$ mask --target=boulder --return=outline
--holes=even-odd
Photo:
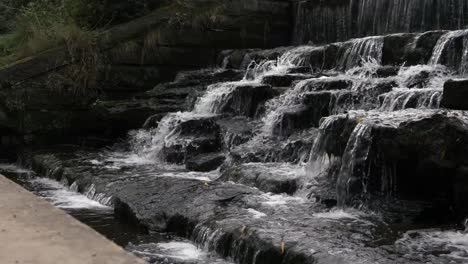
[[[220,133],[220,128],[216,121],[216,117],[207,117],[203,118],[199,118],[183,121],[177,125],[171,134],[171,138],[166,140],[168,141],[162,150],[162,153],[166,161],[173,163],[182,164],[192,158],[201,154],[216,152],[222,149],[222,139]]]
[[[264,84],[270,85],[274,87],[288,87],[290,86],[296,81],[313,78],[313,76],[311,75],[295,74],[277,74],[273,75],[267,75],[263,77],[261,82]]]
[[[416,221],[445,221],[463,216],[467,212],[466,207],[461,205],[461,200],[468,198],[468,194],[463,186],[466,182],[463,168],[467,166],[466,158],[468,154],[468,123],[462,112],[439,112],[432,110],[409,110],[396,112],[391,118],[384,113],[366,113],[362,116],[356,115],[354,118],[358,124],[351,135],[342,156],[342,163],[337,183],[339,204],[356,205],[363,202],[375,206],[385,205],[392,208],[392,203],[387,203],[388,199],[395,199],[421,202],[419,209],[420,214],[427,213],[432,217],[421,219],[412,219]],[[406,210],[401,208],[397,210]]]
[[[310,66],[295,66],[297,67],[292,67],[288,69],[287,68],[287,73],[292,74],[308,74],[312,73],[312,70]]]
[[[349,89],[353,86],[353,81],[349,79],[343,78],[328,78],[324,77],[326,78],[319,78],[307,80],[301,82],[302,88],[302,90],[307,91],[314,91],[335,90],[340,90]]]
[[[385,78],[394,76],[398,75],[399,71],[399,69],[398,67],[390,66],[382,66],[377,69],[375,75],[379,78]]]
[[[457,80],[448,80],[444,85],[444,90],[441,103],[441,107],[452,109],[463,110],[468,110],[468,79],[461,79]]]
[[[202,172],[207,172],[215,170],[223,164],[226,159],[225,155],[221,153],[209,153],[207,154],[202,154],[191,158],[187,160],[185,165],[188,170]]]
[[[273,134],[276,135],[286,137],[300,130],[318,126],[321,119],[330,115],[335,111],[350,109],[356,104],[359,103],[356,93],[349,91],[336,91],[333,90],[329,91],[320,91],[305,93],[301,99],[303,104],[292,106],[282,112],[280,117],[275,125],[273,129]]]
[[[294,194],[300,185],[301,174],[300,169],[292,165],[288,165],[283,163],[249,163],[232,167],[224,171],[219,180],[224,181],[231,181],[249,186],[256,187],[265,192],[278,193]]]
[[[235,84],[234,86],[221,103],[219,107],[219,113],[226,113],[234,115],[240,115],[249,117],[253,117],[256,113],[259,107],[261,106],[269,99],[274,95],[274,91],[270,85],[258,84],[244,84]]]
[[[246,117],[230,117],[217,120],[217,124],[219,125],[224,136],[224,148],[229,149],[247,142],[254,136],[254,130],[255,124]]]
[[[418,73],[409,77],[405,80],[404,81],[405,86],[408,88],[424,88],[429,83],[431,74],[429,71],[422,71]]]
[[[244,144],[233,147],[230,152],[230,161],[234,164],[250,163],[253,162],[257,163],[262,162],[273,163],[286,162],[294,164],[308,159],[310,152],[312,146],[318,133],[318,129],[314,128],[300,131],[293,134],[285,140],[283,140],[278,137],[274,136],[271,138],[265,138],[260,142],[256,141],[256,142],[249,141]]]

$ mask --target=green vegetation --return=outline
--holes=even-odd
[[[88,15],[84,16],[84,14],[93,14],[94,10],[100,10],[96,7],[85,5],[79,0],[36,0],[19,7],[14,20],[14,28],[12,28],[10,33],[0,35],[0,66],[31,55],[36,54],[48,49],[62,45],[65,45],[73,49],[78,45],[88,45],[93,43],[95,35],[93,29],[85,22]]]
[[[167,7],[172,10],[173,15],[169,22],[172,26],[183,27],[191,27],[195,29],[206,29],[211,28],[218,23],[222,21],[223,17],[223,11],[225,7],[222,1],[211,1],[204,3],[198,3],[188,0],[175,0]]]
[[[146,14],[151,10],[158,9],[170,11],[172,15],[168,24],[178,27],[190,27],[194,29],[203,29],[212,28],[222,20],[223,6],[222,2],[213,1],[201,2],[186,0],[111,0],[0,0],[0,23],[4,22],[0,28],[0,68],[13,62],[42,52],[55,47],[66,46],[71,53],[73,58],[77,50],[84,50],[89,55],[94,44],[99,31],[117,23],[121,23]]]

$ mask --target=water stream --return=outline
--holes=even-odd
[[[388,160],[386,155],[395,154],[381,151],[375,145],[381,134],[393,138],[415,132],[405,127],[409,124],[424,125],[424,121],[433,119],[456,120],[458,127],[468,127],[468,116],[463,111],[440,110],[443,85],[448,79],[464,76],[467,45],[462,48],[462,61],[453,61],[451,45],[460,37],[465,38],[466,30],[444,33],[435,46],[430,60],[425,64],[410,66],[400,65],[390,76],[378,76],[383,62],[384,37],[368,37],[335,44],[338,50],[333,69],[291,75],[293,69],[312,66],[311,56],[323,48],[312,45],[291,48],[274,60],[253,61],[242,80],[211,84],[197,100],[191,111],[170,113],[163,117],[156,128],[132,131],[123,147],[83,154],[68,160],[71,171],[79,175],[85,170],[100,180],[99,186],[88,186],[84,196],[75,192],[73,183],[60,183],[39,178],[29,172],[13,170],[15,180],[151,263],[228,263],[212,253],[221,252],[237,263],[263,263],[286,244],[304,255],[315,256],[315,248],[327,248],[326,256],[341,257],[351,263],[376,263],[376,259],[385,258],[382,263],[424,263],[466,263],[468,259],[468,236],[453,223],[441,225],[434,229],[423,229],[432,225],[431,219],[417,222],[415,216],[431,201],[417,200],[393,200],[398,183],[397,166]],[[145,189],[141,194],[138,190],[128,196],[134,197],[155,191],[152,182],[163,183],[165,178],[169,183],[157,198],[181,196],[176,202],[183,205],[189,217],[195,216],[193,231],[188,240],[168,234],[143,234],[129,229],[113,219],[113,209],[90,200],[86,196],[108,205],[113,198],[97,191],[119,193],[126,183]],[[224,164],[209,172],[194,172],[183,166],[188,159],[206,155],[222,156]],[[243,141],[237,144],[232,143],[233,132],[243,125],[249,128]],[[265,81],[272,77],[292,79],[288,87],[274,87]],[[267,89],[254,112],[253,94],[243,94],[258,89]],[[398,210],[399,202],[403,203],[405,216],[396,217],[384,209]],[[201,216],[185,203],[192,198],[200,206]],[[188,189],[172,188],[172,183],[182,179],[181,186],[190,185]],[[361,8],[370,9],[371,1],[361,1]],[[234,177],[223,180],[232,165]],[[234,117],[245,121],[240,125],[232,121]],[[392,202],[374,205],[372,200]],[[9,167],[3,167],[3,173],[9,174]],[[360,16],[357,23],[367,23]],[[212,207],[215,217],[209,219]],[[149,207],[156,202],[150,200]],[[230,142],[218,143],[224,139]]]

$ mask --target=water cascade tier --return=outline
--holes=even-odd
[[[104,149],[86,149],[74,146],[62,146],[46,149],[37,149],[24,153],[22,161],[40,175],[59,181],[114,210],[118,218],[151,232],[170,232],[219,257],[239,264],[362,263],[466,263],[468,259],[468,235],[464,231],[463,221],[468,215],[468,113],[464,111],[467,106],[459,97],[467,83],[466,62],[468,30],[450,31],[441,30],[417,33],[402,33],[353,39],[324,45],[307,45],[266,50],[223,50],[218,68],[180,73],[174,82],[159,85],[138,98],[165,94],[184,101],[184,107],[168,114],[151,116],[140,129],[130,132],[127,138],[115,146]],[[441,10],[439,1],[392,1],[333,1],[316,10],[321,16],[304,26],[316,27],[318,22],[337,27],[321,40],[340,39],[346,31],[356,35],[409,30],[424,30],[435,23],[441,28],[457,28],[465,22],[466,0],[452,1]],[[173,241],[162,245],[129,245],[133,250],[142,254],[163,249],[180,249],[180,245]],[[372,22],[373,31],[359,31]],[[193,90],[187,81],[199,78]],[[302,1],[296,5],[306,5],[311,1]]]

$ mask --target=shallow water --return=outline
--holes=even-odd
[[[0,164],[0,172],[33,193],[42,198],[71,215],[81,222],[89,226],[117,244],[121,246],[152,264],[161,263],[177,263],[204,264],[212,263],[219,264],[228,264],[228,262],[199,248],[191,242],[165,233],[154,233],[148,234],[134,227],[118,221],[115,217],[113,208],[102,204],[82,194],[72,190],[63,184],[54,180],[46,178],[38,177],[33,171],[10,164]]]

